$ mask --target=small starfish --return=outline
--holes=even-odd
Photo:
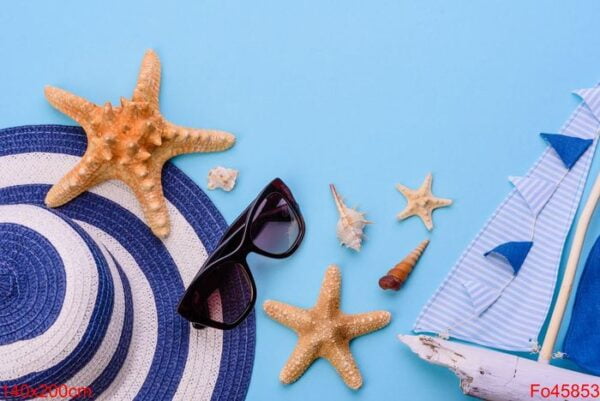
[[[362,386],[362,377],[349,348],[349,343],[353,338],[366,334],[384,327],[389,323],[391,315],[386,311],[377,311],[352,315],[345,314],[340,311],[341,271],[336,265],[330,265],[327,270],[316,305],[310,309],[300,308],[276,301],[266,301],[263,306],[268,316],[295,331],[299,337],[296,347],[280,374],[280,379],[285,385],[297,380],[318,357],[326,358],[336,369],[348,387],[356,390]]]
[[[415,215],[420,217],[428,230],[431,231],[433,227],[432,214],[433,210],[451,205],[453,201],[449,199],[438,198],[433,196],[432,191],[432,174],[429,173],[420,188],[416,190],[412,190],[400,184],[395,187],[406,197],[408,203],[405,209],[397,215],[398,220],[402,220]]]
[[[115,179],[121,180],[131,188],[141,205],[146,219],[154,234],[160,237],[166,237],[170,230],[167,206],[163,193],[161,178],[162,168],[165,162],[174,156],[185,153],[222,151],[233,146],[236,137],[223,131],[184,128],[168,122],[159,112],[160,62],[155,52],[151,50],[144,55],[136,87],[131,100],[121,98],[120,107],[113,107],[109,101],[102,107],[61,89],[49,86],[45,88],[45,96],[54,107],[79,123],[87,134],[88,146],[82,160],[49,190],[45,200],[46,206],[55,207],[63,205],[88,189],[106,180]]]

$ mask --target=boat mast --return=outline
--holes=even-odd
[[[548,364],[551,359],[556,341],[570,296],[585,238],[587,230],[596,207],[600,198],[600,173],[597,177],[592,190],[588,198],[576,227],[575,235],[573,240],[562,281],[554,309],[552,313],[548,329],[539,355],[538,362]]]

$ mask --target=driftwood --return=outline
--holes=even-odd
[[[466,394],[483,399],[495,401],[556,400],[576,400],[600,398],[600,394],[594,398],[596,391],[600,392],[600,377],[588,375],[504,353],[427,336],[400,335],[399,339],[421,358],[431,363],[449,368],[459,377],[461,390]],[[559,396],[550,395],[550,391],[557,391]],[[583,389],[587,389],[587,397],[582,396]]]

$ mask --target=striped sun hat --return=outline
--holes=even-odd
[[[225,221],[204,193],[176,167],[167,163],[163,173],[164,190],[172,223],[172,232],[166,240],[157,239],[143,221],[142,212],[132,193],[122,183],[110,181],[95,187],[59,209],[44,208],[43,200],[48,189],[73,166],[85,150],[86,140],[83,131],[77,127],[43,125],[0,130],[0,399],[21,399],[58,386],[62,391],[47,394],[61,400],[78,389],[89,388],[95,400],[240,400],[245,398],[253,365],[255,341],[255,318],[253,314],[240,326],[232,331],[195,330],[175,312],[182,293],[226,229]],[[225,298],[221,302],[223,309],[228,306]]]

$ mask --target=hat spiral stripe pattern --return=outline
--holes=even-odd
[[[230,331],[195,330],[176,313],[177,302],[207,256],[217,244],[226,227],[224,220],[205,194],[175,166],[166,164],[163,174],[164,190],[172,220],[172,233],[166,240],[157,239],[144,222],[142,211],[129,189],[117,181],[105,182],[59,209],[47,209],[43,204],[44,197],[51,185],[73,166],[85,150],[86,140],[81,128],[62,126],[28,126],[0,130],[0,361],[0,385],[27,384],[33,387],[43,384],[65,384],[71,387],[91,387],[96,400],[241,400],[245,398],[252,370],[255,341],[255,318],[253,313],[240,327]],[[225,293],[217,306],[225,309],[231,301]]]

